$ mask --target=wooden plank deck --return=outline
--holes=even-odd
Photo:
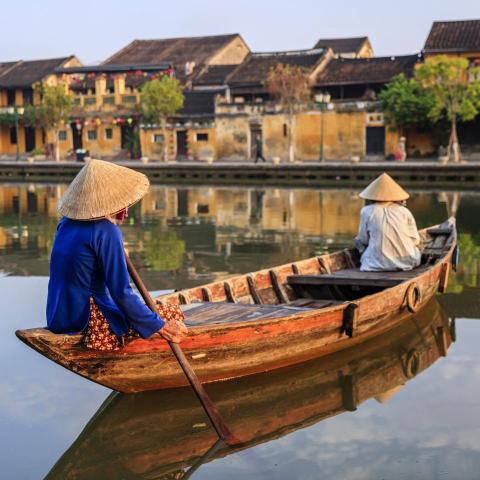
[[[345,269],[336,271],[330,274],[314,275],[293,275],[288,277],[287,280],[290,285],[299,285],[330,286],[334,285],[339,286],[354,286],[377,287],[389,288],[395,286],[404,281],[410,280],[428,269],[428,266],[423,265],[410,271],[374,272],[364,272],[357,269]]]
[[[228,323],[252,321],[290,316],[303,311],[309,311],[311,308],[283,305],[262,305],[233,303],[215,302],[205,302],[201,303],[195,303],[181,306],[185,316],[185,324],[188,326],[194,326],[221,323]]]

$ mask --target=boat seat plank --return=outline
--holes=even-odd
[[[427,233],[432,236],[445,235],[447,236],[451,234],[453,230],[450,228],[442,228],[436,227],[438,228],[432,228],[427,230]]]
[[[339,301],[328,299],[322,300],[307,298],[300,298],[289,303],[290,306],[307,307],[313,309],[327,308],[328,307],[344,303],[343,301]]]
[[[253,321],[289,316],[305,311],[311,310],[311,308],[296,307],[284,305],[266,305],[246,304],[215,302],[204,302],[181,306],[185,316],[185,324],[188,326],[194,326],[221,323],[231,323],[238,322]]]
[[[339,270],[329,274],[317,275],[293,275],[288,277],[287,280],[290,285],[324,285],[329,286],[333,285],[340,286],[355,286],[378,287],[390,288],[402,282],[413,278],[426,270],[429,266],[422,266],[415,269],[408,271],[376,272],[364,272],[357,269],[347,269]]]

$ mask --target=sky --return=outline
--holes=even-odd
[[[318,38],[353,36],[369,36],[377,56],[417,53],[421,50],[433,20],[480,19],[480,0],[404,0],[400,2],[385,0],[343,0],[339,2],[319,0],[238,0],[234,2],[226,0],[179,0],[175,1],[155,0],[87,0],[77,1],[53,0],[22,0],[18,2],[2,2],[0,38],[0,61],[23,60],[58,57],[74,54],[84,63],[91,64],[102,61],[136,38],[163,38],[231,33],[240,33],[253,51],[271,51],[312,48]]]

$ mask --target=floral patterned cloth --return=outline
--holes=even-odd
[[[123,339],[119,339],[112,331],[107,320],[99,308],[95,303],[92,297],[90,297],[90,317],[86,333],[84,337],[84,343],[86,348],[101,351],[116,351],[120,349],[123,344]],[[157,305],[159,316],[166,321],[184,321],[184,315],[179,305],[167,304],[169,305]],[[125,337],[130,339],[140,336],[132,328]]]

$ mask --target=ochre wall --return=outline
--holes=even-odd
[[[214,127],[213,128],[201,129],[192,129],[188,130],[187,135],[189,148],[188,151],[188,155],[189,159],[194,160],[206,160],[207,157],[213,157],[215,160],[216,148],[216,131]],[[208,141],[197,141],[197,134],[208,134]]]
[[[409,129],[405,132],[406,140],[407,152],[409,156],[434,156],[437,154],[436,150],[436,146],[431,134],[427,133],[419,133],[413,129]]]
[[[325,160],[350,160],[352,156],[364,157],[365,147],[366,116],[365,112],[346,112],[324,111],[323,116],[323,147]],[[296,157],[301,160],[319,160],[320,156],[321,134],[321,117],[320,112],[306,112],[298,115],[296,125]]]
[[[250,130],[247,116],[234,116],[230,117],[221,117],[216,119],[216,149],[217,153],[216,157],[220,159],[242,159],[249,158],[250,134]]]
[[[208,64],[213,65],[236,65],[242,63],[245,58],[248,54],[250,50],[241,37],[236,37],[232,42],[216,55],[207,61]]]
[[[263,153],[266,159],[270,159],[273,157],[279,157],[283,160],[288,159],[288,136],[284,135],[284,124],[288,130],[288,120],[286,115],[265,115],[263,118],[262,128],[263,140]]]
[[[153,142],[154,135],[158,134],[161,135],[163,131],[159,128],[154,129],[140,129],[140,137],[142,156],[147,157],[152,160],[156,160],[163,161],[163,144]],[[167,129],[167,141],[169,146],[168,157],[169,160],[174,160],[176,155],[176,138],[175,131],[171,129]]]

